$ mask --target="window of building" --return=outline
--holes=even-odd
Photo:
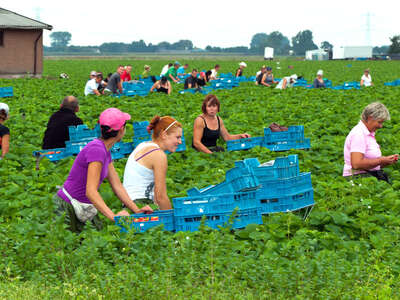
[[[0,46],[3,46],[4,44],[4,31],[1,31],[0,29]]]

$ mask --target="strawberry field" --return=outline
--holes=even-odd
[[[142,73],[144,64],[150,64],[156,76],[167,61],[89,60],[47,60],[44,66],[44,79],[0,79],[0,87],[13,85],[15,97],[0,99],[10,105],[10,118],[5,124],[11,130],[10,153],[0,163],[0,299],[181,299],[400,299],[400,168],[398,163],[386,169],[392,179],[392,185],[368,177],[351,182],[342,177],[344,140],[351,128],[356,125],[365,106],[374,101],[384,102],[392,116],[376,134],[384,156],[399,153],[400,108],[400,87],[383,86],[385,82],[400,78],[400,61],[356,61],[298,62],[292,61],[268,62],[274,69],[275,78],[297,73],[312,82],[318,69],[335,85],[359,80],[364,69],[369,67],[375,86],[358,90],[306,89],[300,87],[282,91],[256,86],[252,83],[241,83],[239,87],[215,92],[221,102],[220,115],[230,133],[248,132],[253,136],[263,136],[263,128],[274,122],[284,125],[304,125],[306,137],[311,138],[311,149],[282,152],[274,152],[258,147],[245,151],[218,153],[208,155],[194,151],[191,146],[193,120],[200,114],[204,94],[177,94],[184,86],[175,84],[171,95],[151,94],[145,97],[83,97],[83,90],[90,71],[114,72],[118,64],[132,64],[135,76]],[[36,170],[32,151],[40,149],[48,117],[58,109],[62,99],[71,93],[80,99],[79,117],[90,127],[94,127],[101,112],[108,107],[116,107],[131,114],[133,121],[149,120],[156,114],[173,116],[184,125],[187,151],[169,155],[167,185],[170,198],[185,195],[187,189],[219,183],[224,180],[226,170],[232,168],[235,161],[255,156],[262,162],[291,154],[298,154],[301,172],[311,172],[316,205],[306,221],[292,213],[264,216],[264,225],[251,225],[242,230],[232,231],[228,228],[217,231],[202,227],[199,232],[173,234],[156,228],[143,234],[120,234],[119,229],[103,217],[105,228],[100,232],[89,226],[78,236],[65,229],[62,218],[55,217],[51,200],[57,185],[62,185],[75,158],[71,157],[54,164],[43,158],[40,164],[40,170]],[[107,204],[116,212],[122,207],[106,181],[99,190]],[[211,69],[215,61],[188,60],[189,68]],[[244,76],[253,76],[265,61],[250,61]],[[238,62],[221,61],[221,72],[234,72]],[[114,162],[121,179],[127,158]],[[132,124],[128,124],[124,140],[129,141],[133,136]],[[59,73],[67,73],[71,79],[58,79]]]

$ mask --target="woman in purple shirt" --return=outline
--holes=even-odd
[[[115,214],[106,204],[98,191],[99,187],[105,178],[107,178],[115,194],[129,209],[135,213],[144,212],[150,214],[153,210],[147,205],[140,210],[130,198],[122,184],[112,162],[110,150],[114,144],[120,141],[123,137],[125,133],[125,122],[130,119],[130,115],[115,108],[109,108],[102,112],[100,116],[99,121],[101,128],[101,138],[93,140],[82,149],[75,160],[68,176],[63,186],[54,197],[54,201],[56,206],[56,213],[60,215],[65,212],[65,221],[72,232],[81,232],[86,222],[90,220],[95,225],[97,229],[101,229],[102,225],[97,213],[99,211],[112,222],[115,216],[129,216],[128,212],[123,210]]]

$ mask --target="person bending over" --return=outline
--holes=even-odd
[[[146,203],[153,202],[158,206],[160,210],[167,210],[173,208],[167,194],[166,177],[168,166],[167,156],[164,151],[175,152],[177,148],[182,142],[182,125],[172,117],[168,116],[161,117],[156,115],[151,121],[147,129],[149,132],[152,131],[152,141],[144,142],[138,145],[130,155],[126,164],[124,174],[123,184],[129,195],[132,200]]]
[[[219,152],[224,151],[224,148],[217,146],[217,139],[221,136],[225,141],[251,137],[247,133],[232,135],[227,131],[221,118],[217,114],[220,110],[220,103],[215,95],[209,94],[204,100],[202,106],[202,114],[195,119],[193,130],[193,142],[192,147],[198,151],[206,153]]]
[[[184,89],[189,89],[194,88],[194,89],[198,88],[198,80],[197,76],[198,72],[197,69],[193,69],[190,76],[188,76],[185,80],[184,85]]]
[[[1,154],[0,159],[3,159],[5,156],[9,151],[10,132],[9,128],[4,125],[4,123],[9,117],[9,106],[5,103],[0,103],[0,144]]]
[[[157,92],[164,93],[169,95],[171,92],[172,88],[171,84],[164,75],[163,77],[162,75],[161,79],[155,82],[150,90],[150,92]]]
[[[102,223],[98,215],[98,211],[112,222],[114,222],[114,216],[129,216],[128,212],[123,210],[115,214],[107,205],[98,190],[103,181],[107,178],[115,194],[120,201],[134,213],[139,213],[141,212],[150,213],[154,211],[148,206],[139,209],[129,196],[122,184],[112,162],[110,150],[114,144],[122,140],[126,130],[126,121],[130,120],[130,115],[121,111],[116,108],[108,108],[100,114],[99,121],[101,128],[101,138],[91,141],[80,151],[73,164],[67,178],[62,187],[53,198],[57,215],[65,214],[65,221],[71,231],[80,233],[83,229],[86,221],[91,221],[99,231],[102,227]]]

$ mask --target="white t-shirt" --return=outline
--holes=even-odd
[[[145,148],[150,148],[150,146],[155,146],[159,148],[159,146],[152,142],[144,142],[139,144],[135,149],[130,155],[126,164],[125,168],[123,181],[123,185],[127,192],[130,198],[134,201],[137,199],[154,199],[154,173],[152,169],[149,169],[136,161],[135,156],[138,152]]]
[[[166,74],[169,68],[168,65],[169,64],[165,65],[162,69],[161,74],[160,72],[160,76],[162,76]]]
[[[290,76],[286,76],[288,77],[285,77],[281,79],[276,87],[276,89],[282,89],[283,87],[283,82],[285,78],[287,82],[286,84],[286,88],[290,87],[294,87],[293,86],[294,83],[290,83]]]
[[[96,94],[93,91],[93,90],[97,90],[99,85],[100,84],[96,83],[96,79],[94,78],[93,78],[86,83],[84,92],[85,96],[89,95],[90,94]]]
[[[372,85],[372,79],[370,74],[369,73],[367,77],[364,73],[361,78],[361,80],[363,80],[364,87],[365,86],[367,87]]]
[[[210,77],[217,78],[217,71],[215,69],[211,69],[211,73]]]

